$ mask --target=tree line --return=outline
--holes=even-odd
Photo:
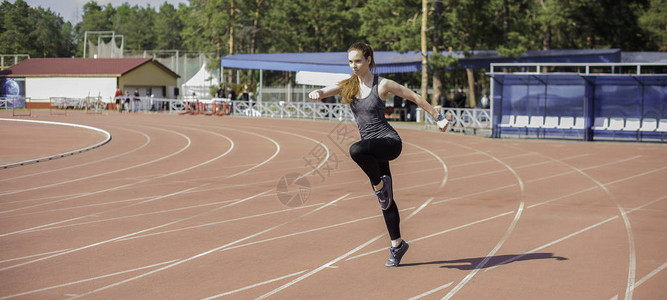
[[[157,7],[124,4],[115,7],[110,4],[103,6],[92,0],[83,5],[82,21],[72,24],[49,9],[31,7],[23,0],[16,0],[13,4],[5,0],[0,5],[0,53],[5,54],[28,54],[32,57],[82,57],[84,33],[88,31],[111,31],[124,35],[126,51],[158,50],[174,49],[213,53],[214,65],[224,56],[239,53],[313,52],[345,51],[352,42],[366,41],[377,51],[419,51],[422,10],[422,0],[192,0],[187,4],[172,5],[166,2]],[[498,50],[501,55],[515,56],[527,50],[615,48],[625,51],[667,51],[667,5],[661,0],[429,0],[427,14],[428,49],[436,52],[482,50]],[[430,58],[432,69],[455,64],[449,57],[436,55]],[[453,73],[436,75],[450,81]]]

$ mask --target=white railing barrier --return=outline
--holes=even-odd
[[[304,119],[342,121],[355,121],[350,106],[339,103],[302,102],[268,101],[262,102],[225,99],[221,98],[205,99],[197,99],[189,96],[183,99],[172,99],[149,97],[138,97],[137,109],[143,112],[155,111],[175,113],[182,113],[194,109],[201,113],[211,113],[215,110],[219,115],[222,102],[231,105],[230,114],[237,116],[289,119]],[[449,130],[473,134],[490,132],[492,127],[490,109],[446,108],[441,108],[440,112],[450,121]],[[54,106],[81,109],[85,106],[85,99],[69,98],[58,98],[54,97],[50,99]],[[428,114],[423,114],[419,124],[429,127],[434,127],[435,123],[432,117]],[[127,97],[122,95],[120,103],[124,103],[129,97],[129,106],[134,112],[134,95]],[[115,99],[111,100],[115,103]]]

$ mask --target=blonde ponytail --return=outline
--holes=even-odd
[[[341,81],[337,85],[341,88],[342,104],[349,104],[353,102],[359,92],[360,88],[358,77],[355,73],[349,78]]]

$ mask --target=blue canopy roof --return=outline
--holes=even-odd
[[[582,84],[586,81],[594,83],[598,85],[663,85],[667,84],[667,74],[575,74],[571,73],[529,74],[495,73],[486,73],[502,84],[509,85],[577,85]]]
[[[489,69],[491,63],[600,63],[621,62],[621,49],[579,49],[577,50],[531,50],[521,54],[518,58],[500,56],[496,50],[479,50],[473,51],[470,57],[458,59],[460,68],[485,69]]]
[[[225,57],[221,59],[221,67],[226,68],[251,69],[273,70],[280,71],[308,71],[338,73],[351,73],[346,52],[327,52],[325,53],[284,53],[262,54],[238,54]],[[414,51],[403,53],[384,51],[375,52],[376,73],[381,74],[390,73],[421,72],[421,53]]]
[[[307,71],[337,73],[351,73],[348,65],[346,52],[326,52],[322,53],[283,53],[261,54],[237,54],[221,58],[221,67],[225,68],[270,70],[281,71]],[[459,58],[459,68],[488,69],[491,63],[534,62],[573,62],[594,63],[621,62],[621,49],[584,49],[582,50],[558,50],[528,51],[515,58],[499,56],[496,50],[476,50],[468,53],[469,57],[463,52],[459,51],[450,53],[444,52],[442,54]],[[402,53],[387,51],[375,51],[376,73],[381,74],[394,73],[417,72],[421,71],[421,52],[413,51]]]

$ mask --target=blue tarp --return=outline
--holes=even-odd
[[[221,67],[225,68],[270,70],[281,71],[307,71],[337,73],[350,73],[346,52],[326,52],[322,53],[283,53],[261,54],[237,54],[221,58]],[[513,62],[529,63],[534,62],[554,62],[565,63],[570,62],[596,63],[621,62],[621,51],[617,49],[585,49],[583,50],[560,50],[528,51],[517,58],[511,58],[499,56],[496,50],[477,50],[466,53],[459,51],[449,53],[445,52],[441,54],[459,58],[459,68],[489,69],[490,63]],[[375,51],[376,74],[415,72],[420,72],[422,59],[421,52],[413,51],[402,53],[387,51]]]
[[[325,53],[285,53],[263,54],[238,54],[225,57],[221,59],[221,65],[223,68],[256,69],[282,71],[308,71],[338,73],[350,73],[347,56],[347,52],[327,52]],[[394,73],[417,72],[421,71],[421,53],[413,51],[404,53],[391,52],[387,51],[376,51],[375,55],[376,69],[375,73],[379,74]]]
[[[472,51],[471,56],[466,58],[459,59],[459,65],[461,68],[484,69],[489,69],[491,63],[600,63],[621,62],[621,49],[581,49],[579,50],[547,50],[539,51],[535,50],[527,51],[519,56],[518,58],[514,58],[499,56],[496,50],[480,51]]]

